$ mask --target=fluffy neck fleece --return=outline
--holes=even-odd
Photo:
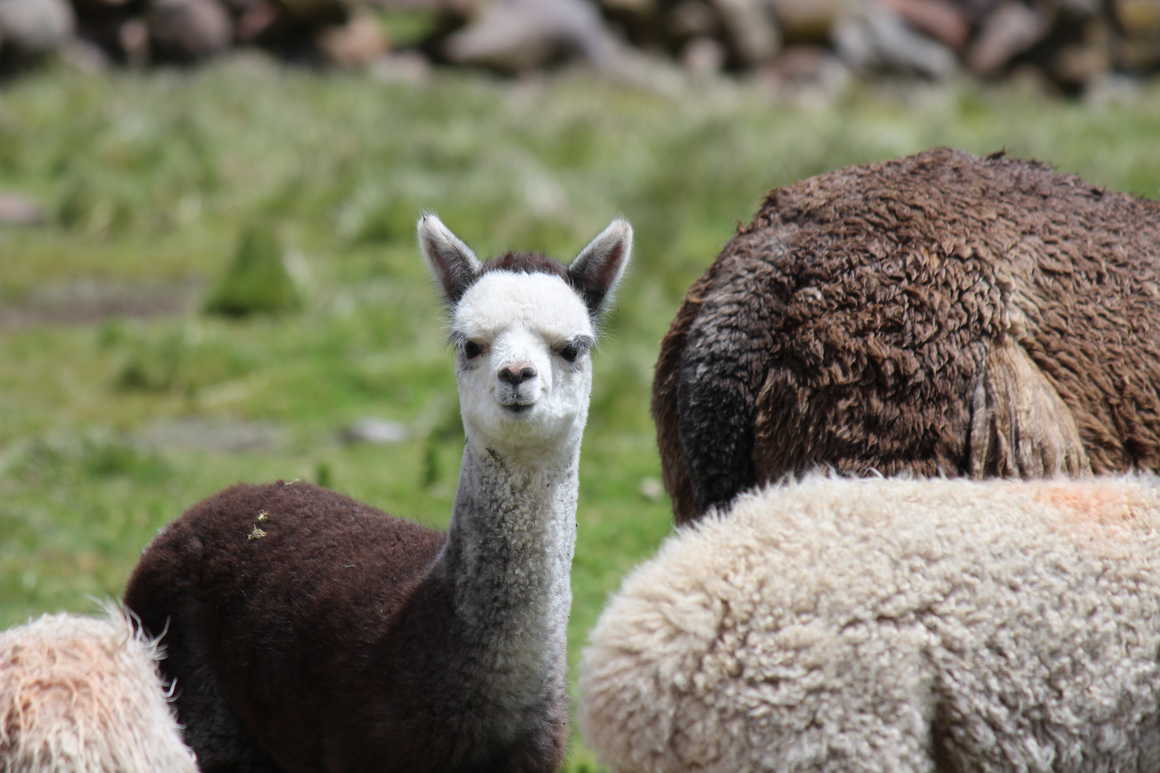
[[[470,676],[478,695],[488,695],[496,722],[506,715],[514,720],[525,710],[548,700],[563,683],[567,624],[571,600],[570,569],[575,544],[579,446],[531,464],[525,459],[513,460],[490,448],[480,449],[469,442],[463,455],[457,499],[445,547],[431,573],[431,579],[446,583],[452,605],[452,627],[475,657]]]

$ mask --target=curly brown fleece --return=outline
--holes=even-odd
[[[752,223],[741,229],[689,291],[662,345],[653,386],[653,409],[665,478],[678,523],[695,519],[709,507],[726,505],[742,490],[823,464],[853,475],[867,472],[1030,477],[1047,474],[1160,468],[1160,203],[1101,189],[1038,163],[994,155],[983,158],[943,147],[898,160],[834,171],[771,192]]]

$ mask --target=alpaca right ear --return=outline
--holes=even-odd
[[[619,218],[614,220],[581,251],[568,267],[568,274],[572,283],[580,292],[592,318],[597,319],[608,306],[613,292],[620,281],[630,260],[633,241],[633,229],[628,221]]]
[[[429,268],[440,284],[448,305],[456,304],[480,270],[481,264],[471,249],[448,229],[434,213],[424,213],[418,221],[417,230],[420,247]]]

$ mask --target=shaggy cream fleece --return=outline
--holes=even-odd
[[[1160,771],[1160,484],[1155,477],[1019,482],[1007,481],[836,479],[818,476],[742,496],[731,512],[681,530],[629,576],[602,614],[583,657],[581,721],[587,741],[617,771],[967,770]]]
[[[46,615],[27,624],[0,632],[0,769],[6,773],[191,773],[197,770],[193,755],[183,744],[155,666],[160,652],[155,642],[139,637],[122,611],[110,604],[101,618],[61,614]]]

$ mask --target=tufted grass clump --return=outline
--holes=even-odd
[[[303,307],[303,294],[298,282],[287,266],[285,252],[275,232],[267,225],[250,226],[243,233],[233,260],[206,301],[204,309],[207,313],[231,317],[243,317],[261,313],[281,313],[295,311]]]

